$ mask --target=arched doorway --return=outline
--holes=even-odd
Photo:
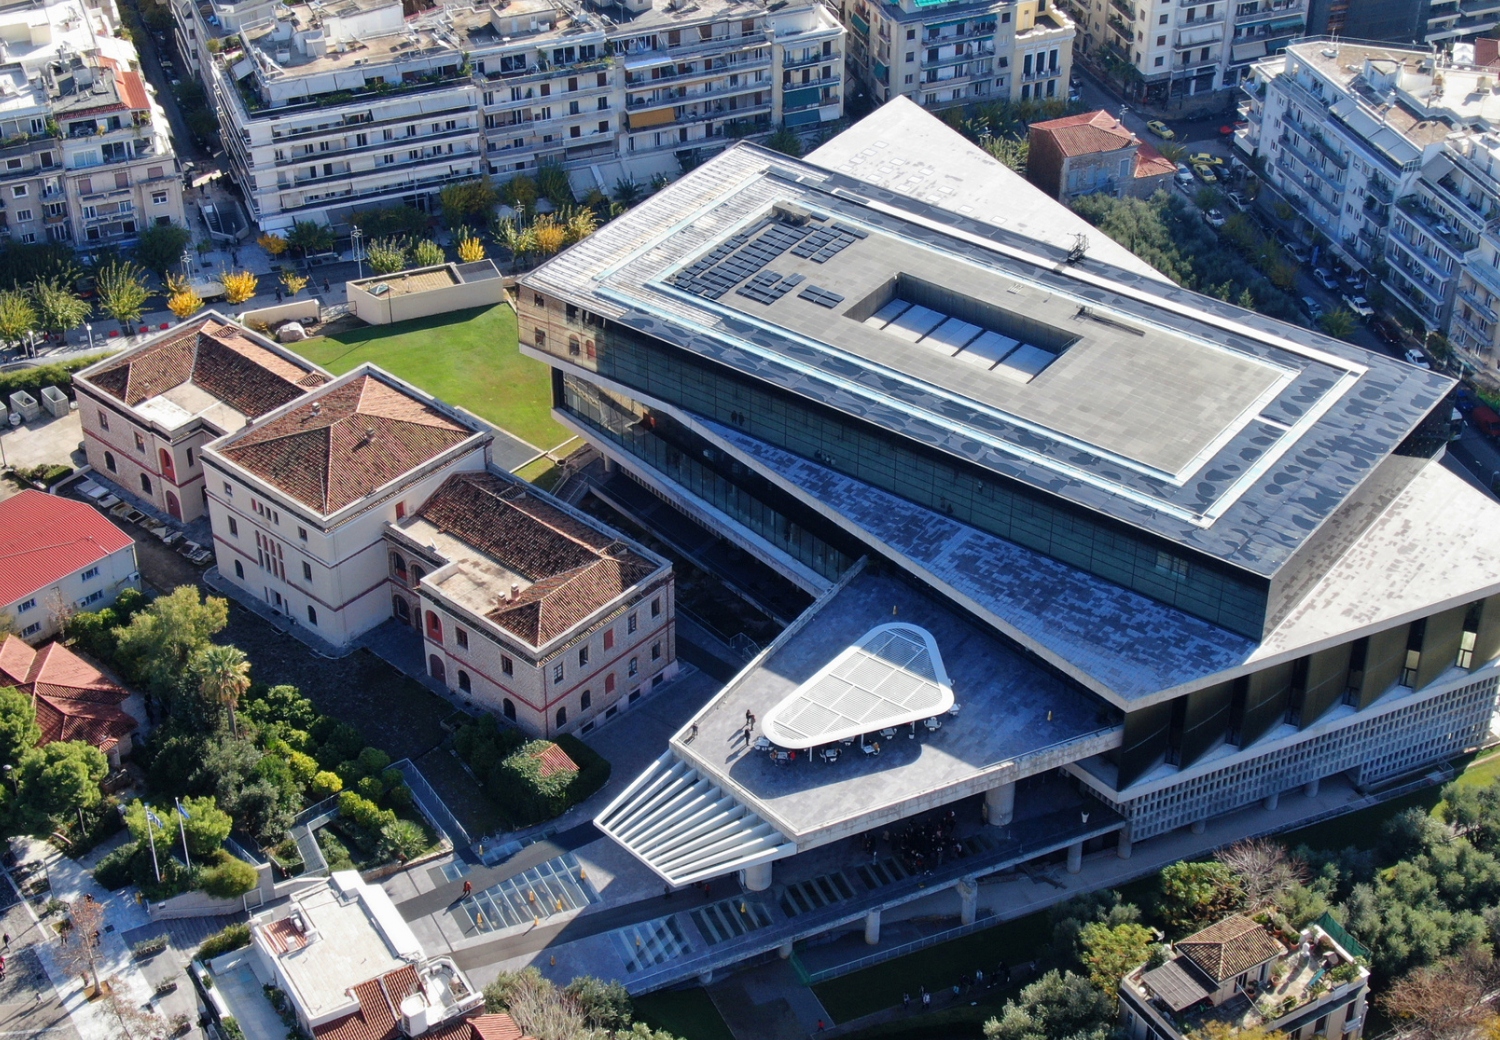
[[[429,671],[431,676],[441,682],[445,682],[445,671],[443,662],[438,655],[434,654],[429,656]]]
[[[165,495],[167,511],[171,517],[178,520],[182,520],[182,513],[179,501],[176,495],[170,491],[166,491]]]
[[[409,605],[405,598],[399,595],[393,595],[392,599],[393,615],[398,621],[405,625],[411,624],[411,613]]]
[[[159,449],[159,456],[162,474],[165,479],[175,482],[175,471],[174,460],[171,452],[165,448]]]

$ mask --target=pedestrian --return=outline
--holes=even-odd
[[[323,287],[326,293],[331,292],[330,282],[326,274],[323,279]]]
[[[6,949],[10,948],[11,938],[8,933],[3,933],[3,944]]]
[[[472,883],[468,880],[464,880],[462,888],[462,893],[465,898],[472,894]]]
[[[825,1025],[824,1020],[820,1019],[817,1022],[817,1026],[816,1031],[820,1033],[825,1031]]]
[[[278,304],[283,301],[283,297],[281,289],[277,288],[275,292],[276,300]]]
[[[960,994],[960,986],[957,982],[951,987],[953,996],[956,1000]]]
[[[931,995],[925,992],[921,995],[921,1004],[924,1011],[930,1008],[931,1002]]]
[[[903,1010],[909,1012],[911,1002],[911,998],[909,992],[904,992],[902,1002]]]

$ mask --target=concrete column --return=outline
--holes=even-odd
[[[607,455],[603,455],[603,471],[607,474],[611,474],[617,471],[617,462]]]
[[[714,976],[713,970],[709,970],[702,973],[697,977],[697,981],[702,985],[706,986],[712,983]]]
[[[1263,808],[1269,811],[1277,809],[1279,802],[1279,792],[1275,792],[1265,797],[1263,801]]]
[[[794,949],[793,942],[789,941],[778,947],[778,954],[781,959],[785,960],[791,957]]]
[[[1320,786],[1320,779],[1315,779],[1305,784],[1303,788],[1303,792],[1305,796],[1310,798],[1315,797],[1319,794]]]
[[[1083,842],[1078,842],[1069,846],[1067,854],[1067,869],[1069,873],[1077,874],[1082,870]]]
[[[1206,820],[1199,819],[1193,822],[1190,829],[1193,834],[1204,834],[1206,827]]]
[[[993,826],[1006,826],[1012,822],[1013,815],[1016,783],[1011,781],[985,791],[985,806],[987,822]]]
[[[877,945],[880,939],[881,921],[881,912],[878,908],[865,913],[864,934],[865,942],[870,945]]]
[[[966,925],[971,924],[976,920],[977,912],[978,882],[972,878],[962,878],[956,886],[961,902],[961,924]]]
[[[1127,827],[1118,832],[1117,843],[1117,857],[1121,859],[1129,859],[1132,852],[1132,841],[1128,825]]]
[[[767,862],[745,868],[741,873],[741,880],[744,887],[750,891],[763,891],[769,888],[772,882],[772,862]]]

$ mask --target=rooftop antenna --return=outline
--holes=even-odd
[[[1084,258],[1089,246],[1089,240],[1087,235],[1080,233],[1075,236],[1074,244],[1065,259],[1064,263],[1071,264],[1079,262]]]

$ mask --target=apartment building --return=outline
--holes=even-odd
[[[1141,77],[1143,95],[1154,104],[1235,87],[1243,81],[1255,61],[1279,52],[1305,31],[1308,0],[1217,0],[1211,3],[1172,3],[1168,0],[1075,0],[1075,14],[1085,27],[1084,47],[1134,67]]]
[[[936,3],[915,1],[843,0],[839,16],[848,33],[849,66],[878,104],[902,95],[930,109],[980,101],[1067,98],[1074,26],[1061,9],[1042,0],[1006,0],[983,3]]]
[[[242,427],[331,378],[323,370],[265,338],[210,313],[74,374],[74,385],[87,458],[96,475],[173,518],[187,522],[202,516],[208,506],[201,451],[207,443]]]
[[[1500,233],[1493,225],[1500,208],[1500,137],[1493,129],[1500,117],[1496,70],[1435,58],[1430,52],[1309,40],[1290,47],[1284,56],[1259,64],[1246,88],[1246,128],[1236,140],[1241,149],[1264,158],[1266,181],[1350,264],[1377,275],[1389,298],[1415,315],[1429,330],[1446,332],[1466,366],[1495,366],[1500,328]]]
[[[448,478],[418,510],[386,527],[393,615],[423,632],[428,673],[475,703],[538,736],[593,729],[598,718],[608,720],[677,673],[671,564],[610,530],[536,493],[530,486],[503,471],[460,472]]]
[[[0,12],[0,242],[71,242],[81,248],[129,245],[143,228],[158,223],[184,223],[180,178],[165,113],[142,75],[133,45],[115,36],[120,23],[113,0],[95,7],[10,5]]]
[[[316,0],[293,5],[257,0],[231,4],[203,0],[175,7],[180,41],[215,100],[232,169],[262,230],[283,230],[300,219],[341,225],[362,209],[405,203],[425,210],[444,183],[481,176],[505,179],[545,163],[561,163],[582,192],[689,165],[739,137],[837,119],[842,113],[843,29],[819,4],[808,1],[783,6],[748,0],[586,7],[549,0],[443,4],[409,17],[400,0],[361,0],[335,7]]]

